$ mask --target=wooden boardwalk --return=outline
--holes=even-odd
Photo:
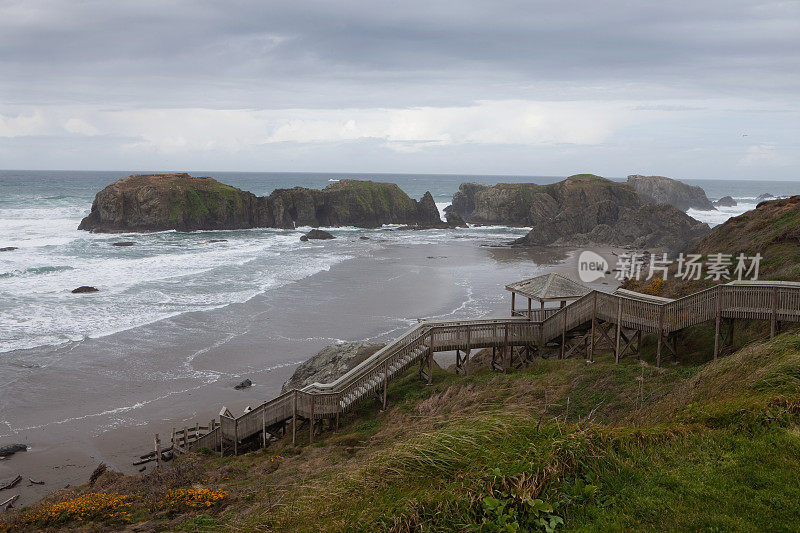
[[[418,365],[421,378],[431,383],[433,353],[445,351],[457,351],[457,368],[463,369],[473,349],[493,348],[493,368],[505,371],[513,367],[514,347],[522,348],[526,358],[542,352],[546,345],[555,343],[560,346],[559,357],[569,357],[581,346],[589,360],[593,359],[595,348],[602,342],[610,345],[618,360],[639,343],[643,333],[657,335],[657,364],[661,363],[662,349],[675,350],[669,342],[679,330],[705,322],[715,322],[715,359],[723,343],[722,324],[727,321],[731,333],[734,319],[758,319],[770,321],[771,337],[776,334],[779,322],[800,322],[800,284],[785,282],[734,282],[716,286],[676,300],[665,302],[643,300],[623,295],[592,291],[563,308],[520,317],[421,322],[340,378],[330,383],[317,383],[287,392],[238,417],[221,414],[219,422],[211,421],[205,434],[195,430],[189,443],[186,429],[175,451],[179,453],[202,445],[223,454],[226,450],[237,454],[241,442],[260,436],[265,446],[267,435],[291,430],[294,441],[300,421],[308,422],[310,441],[314,438],[315,426],[326,420],[338,426],[340,416],[365,398],[377,397],[385,409],[388,382],[402,375],[413,365]],[[568,339],[580,341],[569,348]]]

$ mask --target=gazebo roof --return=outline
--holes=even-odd
[[[507,285],[506,289],[512,292],[541,302],[550,301],[558,301],[575,300],[591,292],[591,289],[567,277],[557,273],[549,273]]]

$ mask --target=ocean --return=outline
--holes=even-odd
[[[106,185],[133,172],[70,171],[0,171],[0,247],[13,246],[18,250],[0,253],[0,352],[59,345],[107,335],[190,312],[205,311],[248,300],[263,293],[331,268],[335,264],[370,252],[370,248],[358,239],[343,239],[337,247],[299,244],[298,238],[307,228],[292,230],[263,229],[185,233],[172,232],[107,235],[77,231],[78,222],[89,212],[94,195]],[[195,175],[207,175],[258,195],[266,195],[277,188],[298,186],[321,188],[334,181],[349,178],[395,182],[412,197],[418,199],[429,189],[441,211],[462,182],[473,181],[490,184],[501,182],[551,183],[564,178],[557,176],[528,176],[288,173],[191,172]],[[761,181],[706,180],[683,180],[704,188],[711,201],[730,194],[740,205],[711,212],[689,210],[690,215],[713,226],[756,206],[756,197],[766,192],[780,197],[800,193],[800,182]],[[338,235],[364,235],[389,243],[409,246],[452,241],[452,231],[400,232],[339,228],[331,231]],[[459,231],[459,237],[502,243],[525,234],[523,228],[485,227]],[[72,295],[70,290],[81,285],[97,286],[101,291],[88,297]],[[137,244],[131,247],[114,247],[111,243],[130,239]]]

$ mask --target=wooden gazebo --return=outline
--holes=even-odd
[[[531,319],[542,320],[546,318],[545,303],[550,302],[560,302],[560,307],[566,306],[568,302],[573,301],[591,292],[590,288],[559,273],[550,273],[519,281],[506,286],[506,290],[511,291],[511,308],[512,316],[526,316]],[[519,310],[515,308],[517,294],[528,300],[527,310]],[[532,310],[532,300],[540,302],[540,310]]]

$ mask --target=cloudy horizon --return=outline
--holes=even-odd
[[[134,169],[527,175],[565,175],[588,172],[615,177],[637,173],[689,178],[800,179],[800,2],[683,2],[639,6],[623,1],[508,2],[274,2],[34,1],[0,0],[0,169]]]

